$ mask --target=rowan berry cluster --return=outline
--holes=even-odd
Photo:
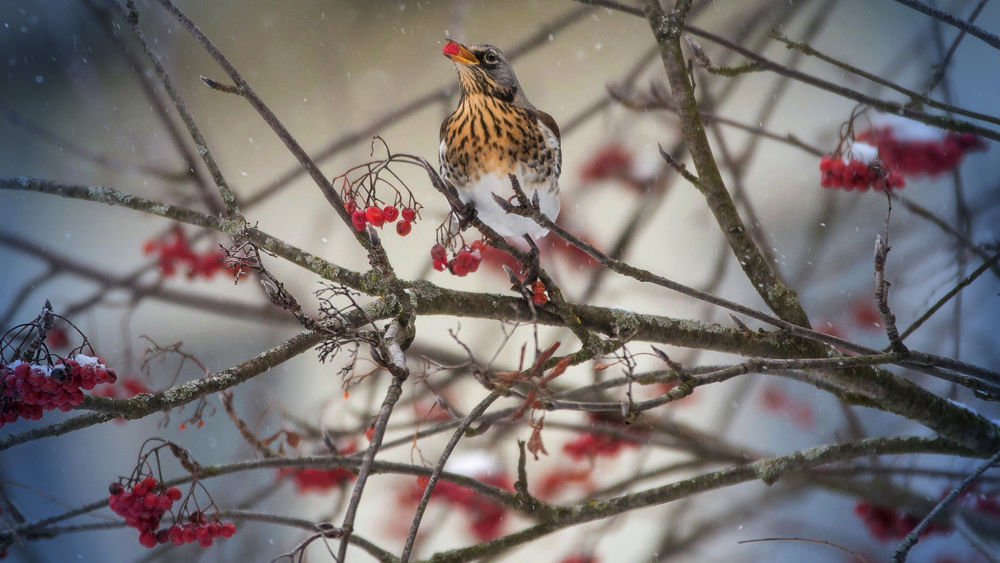
[[[434,245],[431,249],[431,256],[434,268],[439,271],[443,271],[446,268],[454,275],[461,277],[473,272],[477,271],[482,260],[482,254],[485,248],[485,244],[481,240],[476,240],[469,246],[463,246],[449,261],[446,248],[440,243]]]
[[[815,421],[812,406],[807,402],[798,400],[788,395],[781,387],[774,385],[764,387],[760,396],[760,402],[764,408],[776,414],[787,416],[799,427],[803,429],[810,429],[814,427]]]
[[[396,233],[404,237],[412,231],[412,223],[416,221],[417,214],[415,209],[411,207],[405,207],[401,210],[392,205],[386,205],[382,207],[375,205],[368,206],[364,209],[360,209],[354,201],[347,201],[344,208],[351,216],[353,226],[359,231],[364,231],[368,224],[380,229],[387,223],[392,223],[400,219],[396,226]]]
[[[618,454],[623,448],[633,448],[638,446],[638,440],[622,437],[608,433],[584,432],[576,439],[563,445],[563,451],[575,460],[590,459],[597,457],[612,457]],[[629,428],[624,424],[606,420],[595,414],[591,413],[589,417],[592,422],[608,424],[612,423],[624,429]]]
[[[179,265],[187,265],[186,276],[190,279],[197,277],[209,279],[225,268],[222,260],[226,255],[224,251],[218,248],[202,252],[197,252],[191,248],[190,243],[181,227],[176,225],[170,234],[161,239],[150,239],[144,243],[142,249],[144,254],[158,254],[159,271],[165,276],[173,276],[177,271]]]
[[[302,468],[289,467],[280,469],[277,477],[291,476],[295,483],[297,493],[302,494],[310,492],[327,492],[355,478],[355,473],[343,468],[334,468],[328,470],[308,467]]]
[[[223,522],[216,520],[209,521],[205,516],[204,512],[197,511],[190,514],[186,523],[180,525],[176,524],[167,529],[162,529],[156,532],[155,537],[157,543],[165,543],[170,542],[176,545],[198,542],[201,547],[210,547],[216,538],[230,538],[236,533],[236,526],[230,521]]]
[[[848,191],[855,189],[866,192],[869,188],[879,191],[896,188],[901,188],[905,186],[905,179],[897,170],[888,170],[883,166],[877,165],[874,161],[869,163],[857,158],[846,159],[836,156],[825,156],[820,159],[821,185],[826,188],[842,188]]]
[[[905,179],[924,175],[933,177],[955,169],[969,152],[985,150],[988,146],[976,135],[968,133],[945,132],[915,121],[892,115],[877,115],[872,118],[874,125],[870,128],[853,135],[853,141],[847,154],[842,156],[839,146],[836,153],[820,158],[821,186],[863,191],[871,187],[878,191],[904,187]]]
[[[473,490],[449,481],[438,480],[430,498],[446,501],[450,505],[463,511],[470,517],[470,530],[479,541],[488,541],[499,537],[507,510],[505,506]],[[495,474],[482,474],[474,476],[478,481],[507,490],[513,488],[509,477],[502,473]],[[428,477],[418,477],[415,486],[404,493],[401,500],[408,503],[415,502],[420,499],[429,481]]]
[[[141,393],[150,393],[151,391],[149,387],[144,380],[134,376],[126,376],[120,381],[120,385],[107,385],[96,390],[94,394],[103,397],[129,399]]]
[[[955,169],[969,152],[986,150],[987,146],[976,134],[951,132],[932,138],[900,138],[892,127],[880,127],[863,131],[856,135],[856,139],[876,146],[881,159],[891,170],[897,170],[905,176],[914,176],[925,175],[933,177]]]
[[[633,179],[633,156],[620,145],[612,144],[601,148],[591,156],[581,171],[581,179],[586,182],[614,179],[620,179],[629,182]]]
[[[159,529],[162,517],[170,510],[174,503],[182,498],[182,492],[176,487],[168,488],[151,475],[131,485],[131,490],[127,490],[120,482],[113,482],[109,487],[109,506],[117,514],[125,518],[128,526],[135,528],[140,531],[139,544],[149,548],[170,542],[176,545],[198,542],[202,547],[209,547],[217,537],[230,538],[236,533],[235,525],[230,522],[221,522],[217,520],[208,520],[203,511],[195,511],[190,513],[183,524],[179,524],[179,519],[175,518],[175,524],[167,528]]]
[[[900,540],[907,536],[919,523],[920,519],[912,515],[896,509],[871,503],[866,501],[859,501],[855,507],[855,513],[862,521],[873,537],[881,541]],[[921,534],[921,538],[936,533],[948,533],[950,529],[933,521]]]
[[[15,361],[0,367],[0,427],[21,418],[32,420],[40,419],[44,411],[56,409],[68,411],[83,401],[84,395],[82,390],[89,390],[102,383],[113,383],[116,379],[115,371],[108,369],[97,358],[78,353],[73,359],[64,359],[52,367]]]
[[[109,506],[117,514],[126,519],[126,524],[140,531],[140,543],[147,547],[152,547],[157,544],[156,534],[162,517],[172,506],[174,502],[181,499],[182,495],[181,491],[175,487],[167,488],[155,478],[151,476],[133,484],[130,490],[126,491],[124,486],[118,482],[113,482],[109,487]]]

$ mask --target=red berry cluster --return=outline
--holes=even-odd
[[[887,188],[901,188],[905,186],[905,179],[899,172],[891,168],[887,171],[881,166],[873,166],[857,159],[846,160],[837,156],[825,156],[820,159],[821,185],[826,188],[835,187],[844,189],[848,191],[855,189],[866,192],[870,187],[878,191],[883,191]]]
[[[788,416],[799,427],[803,429],[813,429],[815,421],[812,408],[809,403],[797,400],[786,393],[781,387],[774,385],[768,385],[763,389],[760,399],[762,406],[771,412]]]
[[[128,492],[118,481],[109,486],[109,505],[113,511],[126,519],[127,525],[140,531],[139,541],[141,545],[149,548],[170,542],[179,545],[197,542],[203,547],[209,547],[217,537],[229,538],[235,534],[235,526],[230,522],[209,521],[201,511],[192,512],[184,524],[175,524],[168,528],[158,529],[163,515],[170,510],[174,503],[182,498],[182,492],[176,487],[167,488],[155,478],[151,476],[135,483]]]
[[[575,460],[590,459],[601,456],[612,457],[616,455],[623,449],[627,447],[638,447],[638,441],[606,433],[583,432],[576,440],[563,444],[563,451]],[[591,413],[590,418],[591,422],[597,422],[606,424],[611,423],[626,428],[628,427],[622,423],[605,420],[598,414]]]
[[[401,211],[391,204],[383,207],[371,205],[364,209],[359,209],[354,201],[347,201],[344,208],[351,216],[353,226],[359,231],[364,231],[368,224],[380,228],[387,223],[392,223],[401,218],[396,225],[397,234],[404,237],[412,231],[412,223],[416,221],[416,210],[410,207],[404,207]]]
[[[147,384],[140,378],[133,376],[127,376],[122,379],[120,386],[110,385],[103,386],[95,391],[95,395],[104,397],[115,398],[130,398],[142,393],[149,393],[151,392]]]
[[[156,533],[162,517],[183,494],[177,487],[167,488],[155,478],[150,476],[134,484],[128,492],[119,482],[113,482],[109,487],[109,506],[117,514],[125,518],[127,525],[140,531],[140,543],[147,547],[154,547],[157,543]]]
[[[296,493],[301,494],[312,492],[324,493],[331,490],[355,478],[355,473],[343,468],[335,468],[327,470],[308,467],[303,468],[289,467],[278,470],[278,478],[291,475],[296,485]]]
[[[18,361],[0,367],[0,427],[21,418],[32,420],[40,419],[44,411],[56,409],[68,411],[83,401],[84,395],[81,389],[90,390],[97,384],[114,382],[116,378],[114,371],[107,368],[94,357],[79,354],[73,359],[66,359],[52,367],[30,364]]]
[[[536,495],[543,499],[551,499],[573,484],[580,487],[589,493],[596,489],[592,479],[592,467],[581,468],[561,467],[543,474],[536,482]]]
[[[966,153],[984,150],[988,147],[976,134],[948,132],[937,139],[899,139],[891,127],[883,127],[866,130],[856,135],[856,139],[870,143],[877,146],[879,155],[885,164],[892,170],[897,170],[907,176],[927,175],[932,177],[955,169],[962,161]]]
[[[590,158],[581,171],[581,178],[584,182],[611,179],[619,179],[628,180],[632,179],[633,156],[620,145],[612,144],[601,148],[594,154]]]
[[[204,252],[197,252],[192,249],[183,231],[180,226],[175,226],[171,234],[163,239],[150,239],[144,243],[142,249],[144,254],[158,254],[159,268],[162,274],[169,277],[176,273],[178,265],[183,264],[187,266],[186,276],[190,279],[198,276],[209,279],[225,268],[222,260],[227,255],[220,248]]]
[[[921,519],[896,509],[871,503],[866,501],[859,501],[855,507],[855,513],[863,522],[873,537],[881,541],[901,540],[917,526]],[[936,533],[948,533],[951,529],[933,521],[921,535],[921,538]]]
[[[201,511],[191,512],[188,518],[188,522],[180,525],[176,523],[169,528],[159,530],[155,535],[155,543],[165,543],[170,542],[176,545],[198,542],[201,547],[210,547],[216,537],[229,538],[235,534],[236,528],[232,522],[221,522],[217,520],[209,521]],[[153,546],[142,543],[148,547]]]
[[[449,260],[447,256],[447,251],[443,245],[439,244],[435,244],[431,249],[431,256],[434,268],[439,271],[443,271],[446,268],[454,275],[461,277],[473,272],[477,271],[482,260],[482,255],[486,245],[481,240],[476,240],[469,246],[465,246],[461,249]]]
[[[50,348],[55,348],[59,349],[67,347],[69,343],[69,336],[64,328],[60,326],[55,326],[48,330],[45,341],[46,345]]]
[[[501,536],[502,525],[507,511],[505,506],[468,488],[449,481],[438,480],[430,498],[443,500],[451,505],[464,511],[471,518],[470,530],[479,541],[488,541]],[[492,474],[475,475],[478,481],[508,490],[513,488],[509,477],[502,473]],[[416,486],[408,490],[401,500],[405,502],[415,502],[420,499],[429,481],[428,477],[418,477]]]

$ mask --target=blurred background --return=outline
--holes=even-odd
[[[618,248],[630,263],[761,310],[766,308],[742,274],[698,191],[666,170],[657,146],[684,160],[676,118],[668,111],[634,108],[654,98],[666,80],[645,19],[568,1],[247,1],[177,2],[224,53],[330,178],[372,158],[372,135],[380,135],[391,150],[437,161],[438,126],[457,104],[455,71],[440,53],[446,39],[493,43],[508,53],[529,100],[560,123],[564,161],[562,225],[607,251]],[[214,277],[165,276],[142,248],[173,237],[170,222],[136,212],[47,195],[0,190],[0,314],[5,328],[33,319],[46,298],[85,332],[106,364],[156,390],[205,374],[197,365],[170,357],[141,366],[145,349],[178,343],[209,371],[226,369],[298,333],[294,319],[267,304],[258,285]],[[35,176],[75,185],[103,185],[148,198],[212,212],[197,186],[215,187],[129,29],[103,1],[7,0],[0,7],[0,176]],[[887,344],[873,307],[872,247],[887,215],[885,194],[820,188],[819,154],[833,152],[856,102],[764,72],[726,78],[694,72],[704,111],[738,124],[718,122],[710,132],[728,184],[753,235],[799,296],[815,327],[876,348]],[[603,561],[849,561],[851,556],[834,548],[794,542],[737,545],[740,540],[777,536],[820,538],[883,561],[896,544],[875,539],[855,515],[856,495],[749,483],[604,521],[569,528],[497,560],[558,561],[581,546]],[[198,76],[227,81],[220,67],[157,2],[136,1],[139,23],[250,220],[269,233],[342,266],[365,272],[368,260],[294,158],[244,99],[207,88]],[[794,51],[767,36],[772,28],[866,71],[922,93],[958,32],[889,0],[758,2],[697,2],[692,22],[786,65],[880,98],[905,102],[901,95]],[[143,440],[155,435],[184,445],[204,465],[254,458],[213,396],[201,427],[181,429],[194,407],[123,424],[112,423],[18,446],[0,454],[5,493],[31,521],[103,498],[109,482],[130,472]],[[845,439],[845,411],[835,398],[803,384],[754,375],[705,389],[657,414],[753,450],[778,454]],[[343,394],[337,360],[322,365],[310,351],[235,389],[235,408],[264,437],[295,423],[365,445],[359,425],[376,409],[388,380],[379,374]],[[307,533],[266,523],[238,522],[238,535],[211,548],[145,549],[130,528],[74,533],[13,546],[8,559],[23,561],[267,561],[292,551]],[[891,218],[890,304],[904,328],[983,261],[938,226],[901,204]],[[955,173],[909,181],[901,194],[975,244],[997,242],[1000,219],[997,148],[989,142],[985,150],[969,154]],[[595,271],[580,255],[543,244],[543,262],[572,300],[665,316],[732,324],[724,312],[661,289]],[[906,341],[911,347],[998,369],[999,277],[988,271]],[[428,252],[448,207],[418,170],[399,170],[423,208],[410,236],[382,236],[399,276],[469,290],[510,293],[495,261],[464,279],[431,270]],[[304,496],[272,469],[235,474],[208,482],[216,504],[339,523],[346,487]],[[530,326],[517,327],[508,342],[498,322],[440,316],[420,319],[414,352],[454,365],[466,357],[448,331],[500,370],[516,367],[521,344],[533,338]],[[933,97],[983,114],[1000,115],[997,51],[969,36],[960,43]],[[356,531],[389,547],[401,545],[411,515],[397,499],[413,478],[377,475],[369,483]],[[512,423],[463,443],[456,455],[513,475],[517,460],[512,438],[527,439],[530,428]],[[594,461],[594,487],[681,457],[668,447],[648,446]],[[548,456],[528,465],[533,479],[571,463],[560,450],[587,421],[578,413],[555,413],[547,419]],[[459,516],[432,503],[418,554],[475,543]],[[959,533],[921,541],[910,561],[986,561]],[[425,369],[463,413],[487,394],[466,372]],[[856,407],[850,419],[871,435],[925,434],[929,431],[905,419]],[[266,264],[310,310],[319,278],[275,258]],[[386,452],[386,459],[433,464],[446,437]],[[996,419],[1000,408],[920,375],[917,382]],[[685,366],[732,361],[730,355],[664,347]],[[932,500],[952,482],[915,476],[898,481]],[[230,241],[184,226],[190,246],[205,254]],[[986,4],[975,23],[988,30],[1000,30],[1000,5]],[[715,65],[743,63],[718,45],[697,41]],[[7,424],[0,435],[20,432],[67,416],[53,412],[41,421]],[[576,344],[570,333],[543,327],[539,341],[562,340],[565,353]],[[956,0],[937,4],[964,19],[980,3]],[[601,375],[577,369],[560,382],[580,386]],[[945,457],[936,467],[967,472],[971,461]],[[420,420],[419,408],[408,405],[393,422]],[[322,547],[313,546],[308,561],[332,560]],[[111,521],[106,508],[76,522]],[[389,436],[412,434],[413,424],[398,423]],[[427,390],[416,380],[405,387],[406,396]],[[507,534],[524,524],[513,516],[504,524]],[[184,471],[170,460],[164,472],[177,477]]]

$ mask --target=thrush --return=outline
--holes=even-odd
[[[555,221],[560,209],[558,179],[561,167],[560,135],[557,124],[550,115],[535,108],[527,99],[509,62],[498,48],[485,44],[462,45],[449,40],[442,53],[454,62],[459,76],[460,98],[457,108],[440,126],[440,172],[443,179],[455,187],[462,202],[473,205],[479,218],[502,236],[511,237],[525,235],[533,248],[533,240],[545,235],[548,230],[529,217],[510,212],[497,202],[498,198],[506,201],[509,206],[519,206],[510,177],[514,176],[522,190],[547,218]]]

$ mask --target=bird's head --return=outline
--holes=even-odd
[[[447,41],[442,53],[454,62],[459,74],[461,92],[463,96],[482,95],[493,97],[505,102],[528,108],[532,107],[524,95],[512,68],[504,55],[497,47],[486,44],[474,44],[466,46],[453,41]]]

